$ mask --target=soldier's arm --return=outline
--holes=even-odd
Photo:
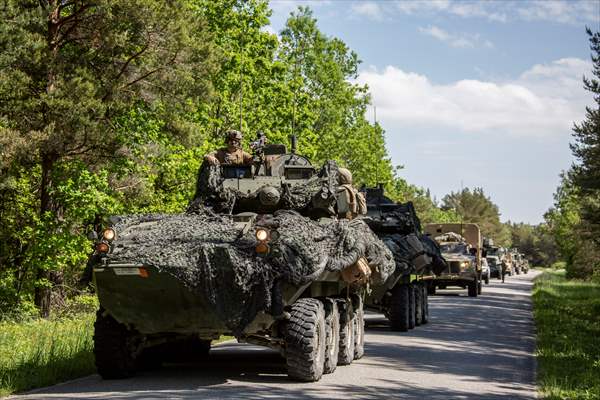
[[[204,160],[206,162],[210,165],[218,165],[220,164],[217,158],[217,154],[218,150],[216,150],[212,152],[205,155]]]
[[[246,165],[251,164],[253,160],[253,159],[252,155],[244,151],[242,151],[243,164]]]

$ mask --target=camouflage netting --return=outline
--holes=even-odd
[[[382,189],[367,189],[367,198],[369,209],[369,225],[378,235],[393,253],[399,274],[439,274],[446,266],[438,245],[432,238],[421,234],[421,224],[412,203],[397,204],[383,195]],[[415,261],[420,255],[427,255],[431,261],[427,263],[418,265]]]
[[[272,297],[281,291],[272,290],[283,281],[299,286],[315,280],[323,271],[339,271],[355,263],[359,257],[366,257],[373,271],[372,284],[382,284],[395,269],[393,257],[388,249],[361,220],[332,220],[326,223],[319,223],[292,211],[277,211],[258,220],[256,224],[278,231],[279,237],[270,242],[271,250],[268,257],[257,256],[255,249],[257,242],[254,228],[246,231],[236,226],[229,216],[216,214],[209,208],[196,204],[191,213],[176,215],[136,215],[119,217],[114,225],[118,236],[110,257],[111,261],[140,263],[155,267],[176,277],[191,290],[202,298],[215,313],[235,335],[239,335],[261,310],[270,312],[274,302],[282,301]]]

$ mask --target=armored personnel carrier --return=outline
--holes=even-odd
[[[106,379],[128,377],[147,363],[156,364],[177,354],[207,356],[211,341],[223,335],[234,335],[238,341],[267,346],[279,350],[286,359],[288,376],[301,381],[317,381],[325,373],[332,373],[338,365],[347,365],[364,354],[364,332],[363,309],[365,284],[376,285],[385,281],[394,269],[393,255],[362,220],[337,219],[345,211],[339,209],[337,196],[337,165],[331,161],[318,171],[307,158],[296,154],[294,143],[289,154],[284,145],[266,145],[263,138],[254,143],[254,161],[252,165],[203,166],[200,170],[195,198],[185,214],[157,215],[130,215],[114,217],[99,237],[90,263],[101,307],[97,315],[94,335],[96,363],[99,374]]]
[[[435,239],[439,243],[443,257],[449,266],[434,278],[432,288],[434,292],[436,288],[444,289],[449,286],[457,286],[468,289],[468,297],[475,297],[482,292],[482,265],[481,260],[484,255],[482,245],[482,240],[479,227],[476,224],[469,223],[465,224],[430,224],[426,225],[425,230],[427,234]]]
[[[432,239],[422,235],[420,221],[411,202],[403,204],[396,203],[384,195],[384,190],[382,184],[378,187],[365,189],[368,212],[366,220],[370,227],[388,247],[394,256],[396,266],[393,274],[387,279],[383,285],[373,288],[366,300],[365,307],[384,313],[390,322],[390,328],[395,331],[406,331],[419,325],[427,323],[429,315],[428,302],[428,287],[431,283],[435,273],[440,272],[446,267],[438,246]]]

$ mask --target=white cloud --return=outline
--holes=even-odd
[[[436,14],[443,13],[458,16],[464,18],[483,18],[491,21],[502,22],[513,20],[538,20],[572,24],[600,22],[600,2],[596,0],[544,0],[524,1],[494,0],[474,2],[455,0],[398,0],[396,4],[396,9],[405,14]]]
[[[452,34],[436,26],[430,26],[426,28],[419,27],[419,32],[432,37],[448,44],[453,47],[462,48],[471,48],[480,45],[484,47],[490,48],[494,47],[491,41],[488,40],[482,41],[479,34],[470,35],[464,34],[459,35],[457,34]]]
[[[550,21],[573,24],[574,23],[600,21],[600,3],[596,0],[573,1],[555,0],[544,0],[542,1],[531,1],[526,3],[517,9],[518,15],[525,20],[539,20]]]
[[[367,17],[374,20],[379,20],[383,19],[383,14],[382,10],[378,4],[371,1],[363,2],[353,4],[351,9],[353,13],[358,15]]]
[[[476,132],[480,133],[501,132],[505,134],[540,136],[563,134],[570,131],[573,121],[580,121],[584,115],[584,107],[592,101],[589,95],[582,88],[581,77],[583,72],[591,71],[591,64],[581,59],[570,58],[533,66],[517,79],[507,82],[500,82],[466,79],[443,85],[433,83],[425,76],[389,66],[382,71],[372,69],[361,73],[358,82],[369,86],[378,115],[385,124],[395,130],[410,126],[419,126],[432,128],[449,128],[465,132]]]

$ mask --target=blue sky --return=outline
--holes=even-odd
[[[333,0],[326,1],[271,0],[271,28],[276,32],[282,28],[288,15],[300,5],[310,6],[324,34],[342,39],[362,60],[358,82],[369,86],[379,123],[385,128],[388,151],[395,165],[405,165],[400,175],[412,183],[429,189],[438,198],[461,187],[482,187],[500,208],[502,220],[538,223],[543,220],[543,214],[552,204],[552,195],[559,182],[559,173],[569,167],[573,161],[568,145],[573,122],[584,119],[585,105],[592,105],[592,97],[582,89],[582,74],[591,75],[590,50],[584,26],[600,31],[600,0],[586,1],[545,0],[541,1],[458,1],[454,0],[356,1]]]

